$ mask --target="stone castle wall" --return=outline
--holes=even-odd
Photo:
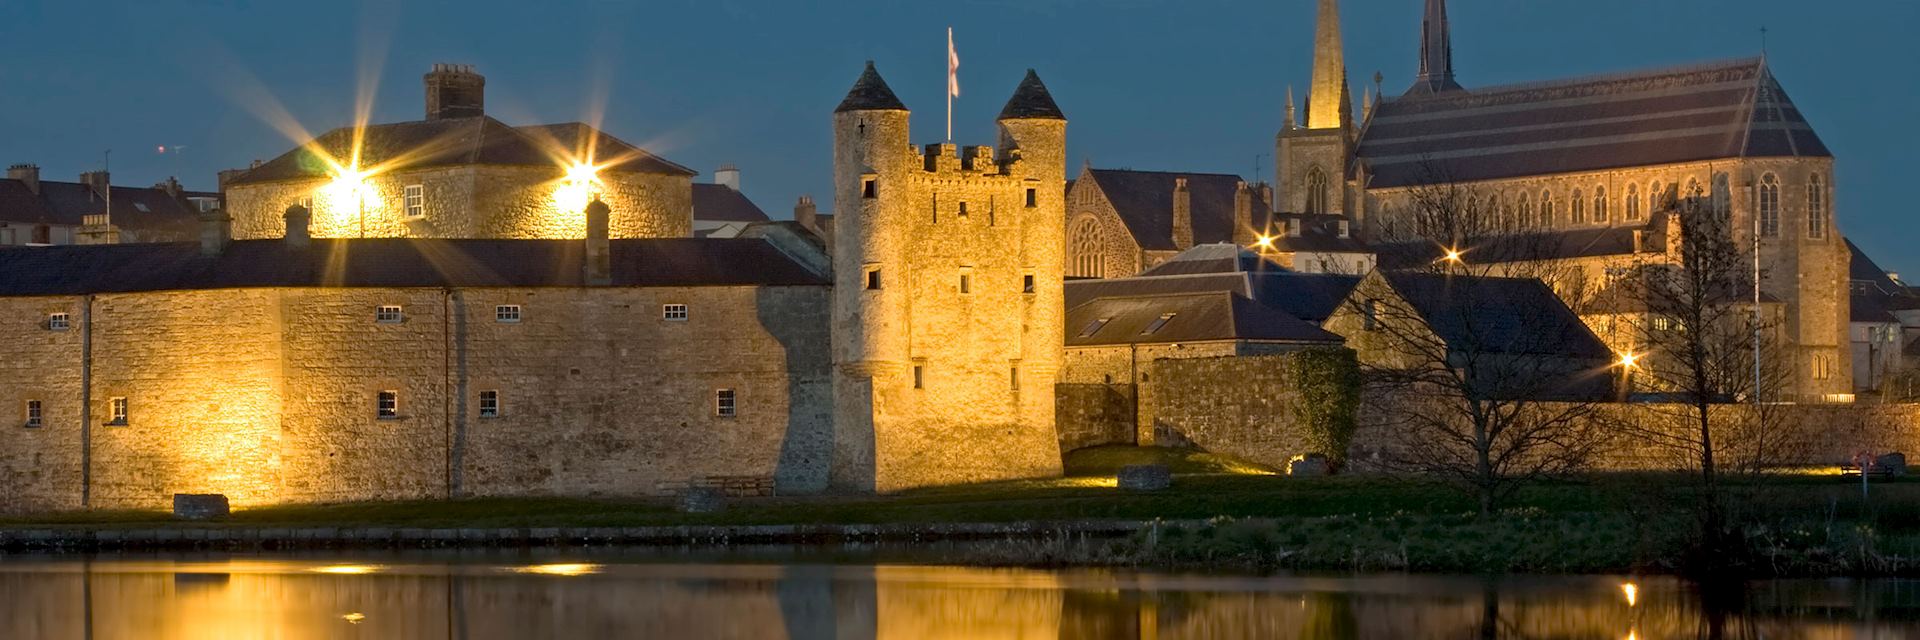
[[[314,237],[360,237],[362,206],[364,202],[366,237],[484,238],[585,238],[584,206],[595,194],[612,208],[610,235],[615,238],[690,237],[692,232],[691,178],[683,176],[604,171],[593,189],[568,189],[558,168],[478,165],[401,170],[368,178],[362,197],[342,196],[332,189],[327,179],[230,185],[225,196],[235,239],[279,238],[285,233],[284,214],[288,206],[310,200],[313,206],[312,233]],[[422,185],[424,216],[407,217],[404,207],[405,186]]]
[[[46,425],[32,430],[13,422],[0,440],[0,476],[14,483],[0,511],[79,509],[84,486],[96,508],[165,508],[173,493],[224,493],[240,507],[274,503],[517,495],[651,495],[691,484],[729,483],[804,493],[824,489],[831,442],[825,287],[590,288],[586,289],[268,289],[193,291],[0,300],[0,337],[20,346],[0,371],[0,399],[22,411],[29,398],[44,402]],[[478,393],[495,390],[502,401],[499,417],[480,417]],[[714,391],[734,389],[737,415],[715,415]],[[55,310],[72,314],[72,329],[49,332],[40,322]],[[391,325],[374,322],[378,305],[401,305],[405,320]],[[378,395],[398,391],[398,417],[377,416]],[[114,397],[126,398],[130,416],[125,425],[107,424]],[[520,323],[495,322],[495,305],[521,304]],[[689,321],[666,321],[659,306],[688,304]],[[91,418],[82,425],[82,398],[90,398]]]

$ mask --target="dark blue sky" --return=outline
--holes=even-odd
[[[830,192],[829,113],[870,57],[915,114],[916,141],[933,142],[943,136],[944,27],[954,26],[963,66],[954,127],[960,144],[992,144],[993,118],[1027,66],[1037,68],[1070,119],[1071,171],[1087,158],[1097,166],[1252,174],[1257,161],[1264,178],[1286,86],[1305,87],[1310,63],[1314,0],[985,0],[818,2],[785,0],[286,2],[263,0],[0,0],[0,163],[37,162],[50,179],[69,180],[100,165],[101,150],[112,148],[116,182],[148,184],[175,174],[192,188],[212,189],[215,171],[278,155],[293,143],[259,117],[276,100],[297,122],[316,132],[351,122],[363,58],[379,65],[374,122],[418,119],[421,113],[420,76],[432,62],[473,63],[488,79],[488,111],[512,124],[587,119],[602,103],[606,130],[708,174],[723,161],[740,165],[747,193],[777,218],[786,216],[797,194]],[[1920,276],[1912,200],[1897,197],[1920,137],[1910,120],[1920,96],[1914,30],[1920,23],[1920,4],[1903,0],[1792,1],[1788,0],[1457,0],[1451,4],[1457,71],[1468,87],[1754,55],[1765,23],[1775,73],[1839,158],[1837,210],[1842,228],[1887,267]],[[1343,6],[1348,62],[1356,93],[1377,69],[1391,95],[1403,90],[1415,69],[1421,0],[1347,0]]]

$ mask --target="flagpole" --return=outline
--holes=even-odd
[[[948,84],[944,92],[946,96],[946,142],[951,143],[953,139],[952,132],[952,102],[953,98],[952,81],[952,54],[954,50],[952,30],[950,26],[947,30],[948,42]]]

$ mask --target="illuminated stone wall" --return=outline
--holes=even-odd
[[[612,207],[612,238],[690,237],[692,221],[691,178],[683,176],[603,171],[599,185],[586,190],[569,187],[557,168],[479,165],[465,165],[402,171],[372,176],[359,194],[334,188],[326,179],[229,185],[226,194],[235,239],[279,238],[285,233],[284,214],[287,207],[310,198],[313,204],[312,236],[319,237],[360,237],[363,205],[366,237],[493,238],[584,238],[584,205],[595,194]],[[410,219],[404,212],[405,185],[422,185],[424,214]]]
[[[1068,234],[1065,255],[1067,275],[1081,277],[1119,278],[1135,275],[1149,266],[1143,262],[1144,254],[1139,245],[1095,180],[1091,179],[1090,170],[1083,170],[1067,196],[1066,230]],[[1076,268],[1085,256],[1076,233],[1089,224],[1099,231],[1096,245],[1098,272],[1092,273]]]
[[[1059,475],[1061,467],[1054,424],[1054,387],[1063,351],[1064,181],[1064,120],[1001,120],[1001,155],[991,148],[930,145],[923,151],[909,145],[907,111],[879,110],[835,113],[836,212],[834,258],[836,284],[833,311],[837,433],[833,483],[849,490],[886,492],[922,486]],[[877,271],[880,289],[868,289],[868,274]],[[866,197],[864,181],[873,179],[872,197]],[[1028,275],[1035,280],[1031,293],[1022,284]],[[1034,192],[1034,206],[1025,206],[1028,189]]]
[[[0,511],[40,510],[75,507],[80,503],[81,449],[82,328],[83,298],[77,297],[0,298],[0,342],[9,346],[7,356],[0,359],[0,479],[7,489],[0,493]],[[26,402],[30,400],[43,402],[44,427],[25,429]],[[46,324],[50,313],[68,313],[73,327],[65,331],[49,331]]]

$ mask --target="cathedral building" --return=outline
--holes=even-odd
[[[1420,193],[1443,187],[1464,194],[1469,209],[1486,212],[1514,231],[1551,237],[1580,277],[1553,284],[1576,310],[1628,267],[1673,260],[1681,246],[1656,239],[1667,235],[1667,219],[1682,198],[1700,198],[1728,223],[1736,247],[1759,245],[1762,293],[1783,305],[1784,356],[1793,359],[1793,399],[1850,399],[1847,285],[1850,252],[1836,225],[1834,158],[1760,57],[1679,67],[1503,86],[1468,87],[1455,78],[1445,0],[1428,0],[1422,25],[1420,74],[1402,96],[1372,99],[1355,118],[1344,65],[1337,0],[1321,0],[1306,113],[1296,120],[1291,97],[1282,129],[1276,138],[1276,203],[1282,210],[1345,215],[1363,240],[1377,246],[1411,242],[1446,243],[1448,239],[1415,237],[1413,216]]]

